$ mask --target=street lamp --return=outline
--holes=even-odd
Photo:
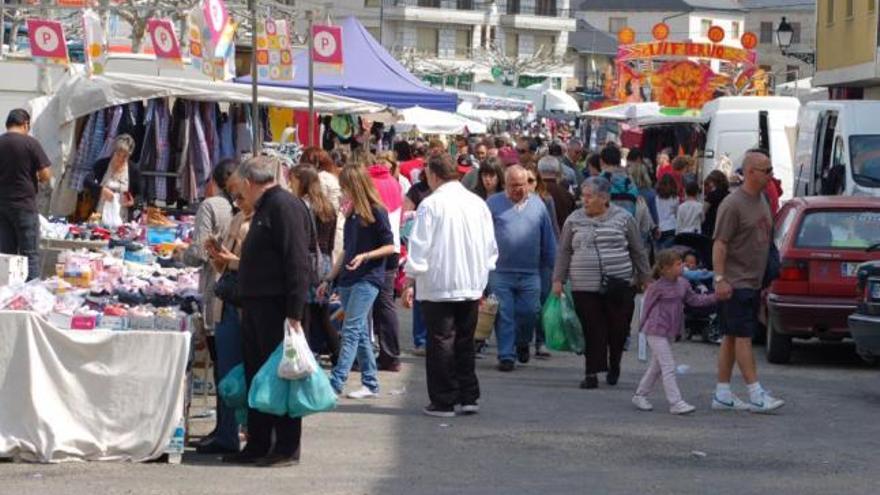
[[[815,52],[792,52],[788,50],[792,44],[794,31],[792,27],[787,21],[786,17],[783,16],[776,32],[777,42],[783,55],[789,57],[794,58],[806,64],[813,65],[815,64]]]

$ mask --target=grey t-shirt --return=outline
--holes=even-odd
[[[752,196],[740,188],[724,199],[719,207],[714,235],[714,239],[726,242],[728,246],[724,276],[734,289],[751,289],[760,290],[767,262],[772,226],[772,217],[768,202],[759,194]]]

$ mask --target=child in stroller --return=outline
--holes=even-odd
[[[680,251],[685,266],[682,274],[690,283],[695,292],[702,294],[714,293],[714,274],[712,270],[712,240],[705,235],[693,233],[684,233],[676,236],[674,242],[675,248]],[[704,342],[720,343],[720,332],[717,311],[717,305],[703,307],[686,307],[684,324],[685,328],[683,334],[686,339],[690,340],[696,335],[700,335]]]

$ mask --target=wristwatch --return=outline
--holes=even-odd
[[[714,280],[715,283],[718,283],[724,281],[725,279],[724,275],[722,275],[718,274],[720,275],[715,275]]]

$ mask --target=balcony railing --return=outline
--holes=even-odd
[[[444,8],[469,11],[483,10],[488,8],[488,3],[475,0],[454,0],[450,2],[446,0],[382,0],[385,7],[410,7],[433,8],[439,9]]]
[[[507,15],[526,15],[546,17],[559,17],[566,18],[573,17],[573,10],[569,9],[563,9],[557,8],[555,1],[538,1],[533,4],[527,5],[522,5],[520,0],[508,0],[507,7]]]

